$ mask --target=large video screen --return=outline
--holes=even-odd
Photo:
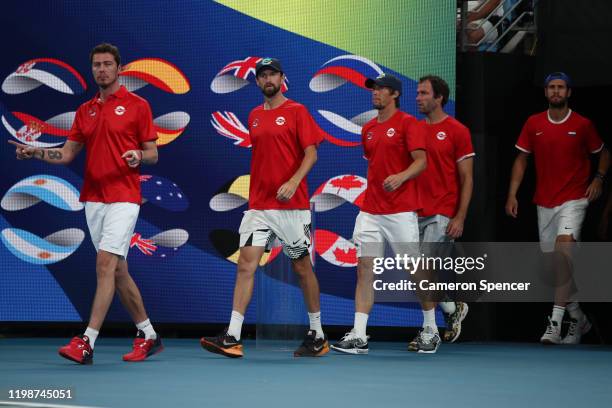
[[[96,286],[95,257],[79,195],[84,173],[84,151],[68,166],[53,166],[37,160],[18,161],[8,139],[45,148],[64,144],[78,107],[98,92],[92,78],[89,52],[97,43],[109,42],[118,46],[122,55],[122,84],[150,103],[158,136],[159,164],[141,168],[142,205],[128,256],[129,270],[141,290],[151,320],[169,323],[220,323],[229,320],[238,248],[238,226],[247,207],[251,149],[247,123],[249,111],[264,100],[254,81],[254,66],[261,57],[275,57],[281,60],[286,75],[285,96],[305,105],[326,137],[318,152],[319,159],[308,178],[315,226],[314,263],[320,286],[323,324],[349,325],[353,322],[356,254],[351,237],[362,194],[366,187],[366,164],[360,143],[361,126],[376,115],[363,80],[387,71],[403,79],[401,109],[418,117],[415,100],[418,77],[433,73],[447,79],[452,91],[447,111],[454,114],[455,62],[455,4],[445,0],[362,1],[285,1],[276,3],[248,1],[95,1],[38,2],[28,7],[17,1],[4,1],[1,31],[5,40],[0,67],[0,132],[6,141],[0,145],[2,176],[0,180],[0,321],[87,321]],[[377,304],[369,319],[371,325],[408,326],[420,324],[421,314],[414,304]],[[288,260],[277,248],[266,259],[258,283],[267,278],[275,289],[301,302],[300,288],[265,273]],[[118,300],[109,310],[108,321],[130,321]],[[255,323],[257,300],[253,298],[246,322]]]

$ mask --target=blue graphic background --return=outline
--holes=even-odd
[[[348,83],[332,91],[321,93],[312,92],[308,85],[314,73],[328,60],[348,52],[291,33],[238,13],[219,4],[204,2],[153,3],[149,1],[113,2],[34,2],[35,6],[25,8],[21,2],[4,2],[0,30],[6,40],[0,67],[0,80],[4,79],[22,63],[34,58],[57,58],[74,67],[87,81],[88,89],[81,95],[66,95],[44,86],[16,96],[0,93],[0,114],[18,110],[42,119],[73,110],[96,93],[87,56],[93,45],[106,41],[119,46],[124,64],[142,58],[162,58],[177,66],[190,81],[191,91],[177,96],[149,85],[135,92],[151,103],[154,118],[173,111],[186,111],[191,119],[184,133],[170,144],[161,147],[158,166],[142,169],[142,174],[154,174],[173,181],[184,191],[190,206],[183,212],[170,212],[149,202],[142,206],[136,230],[146,237],[168,229],[181,228],[189,231],[189,240],[175,256],[164,259],[143,256],[133,247],[128,258],[131,273],[141,289],[149,315],[157,322],[225,322],[229,318],[236,266],[224,259],[209,240],[211,231],[219,229],[237,231],[245,206],[224,213],[210,210],[209,201],[220,188],[235,177],[250,173],[250,150],[234,146],[230,140],[218,135],[210,123],[211,113],[218,110],[234,112],[245,126],[250,109],[262,102],[261,92],[252,84],[229,94],[216,94],[210,90],[210,82],[225,64],[251,56],[274,56],[282,61],[289,83],[288,97],[306,105],[311,113],[323,108],[349,118],[372,108],[368,91]],[[0,321],[87,321],[95,289],[95,253],[88,234],[78,250],[64,261],[44,267],[22,262],[0,244]],[[324,324],[352,325],[355,269],[336,267],[317,256],[316,269],[322,292],[322,311]],[[84,213],[64,211],[43,202],[23,210],[12,212],[0,210],[0,226],[24,229],[42,237],[65,228],[79,228],[87,232]],[[0,144],[2,178],[0,184],[2,196],[15,183],[33,174],[51,174],[66,180],[80,190],[82,184],[84,153],[67,167],[53,166],[37,161],[16,161],[12,145]],[[310,192],[333,176],[344,174],[366,175],[366,164],[360,147],[347,148],[323,142],[319,151],[319,160],[309,177]],[[421,314],[415,305],[405,304],[376,305],[369,322],[374,325],[396,326],[420,324]],[[333,210],[316,214],[316,226],[350,239],[358,209],[347,203]],[[416,115],[414,100],[416,81],[380,66],[383,70],[399,76],[404,82],[403,110]],[[108,314],[108,320],[130,320],[116,300]],[[246,322],[254,322],[256,299],[252,300]],[[299,289],[288,285],[296,298],[302,299]],[[0,126],[1,134],[7,139],[13,138]],[[448,111],[454,113],[454,101],[450,101]]]

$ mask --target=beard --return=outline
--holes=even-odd
[[[112,81],[110,77],[107,77],[106,79],[98,81],[98,80],[95,81],[97,86],[102,89],[105,89],[113,85],[118,79],[118,77],[115,77]]]
[[[552,97],[547,98],[549,103],[549,106],[553,108],[558,109],[566,107],[568,103],[568,98],[566,95],[565,97],[558,95],[554,95],[555,100],[554,101]]]
[[[267,85],[262,88],[262,92],[266,97],[270,98],[277,94],[280,90],[281,88],[282,87],[273,85],[269,86]]]
[[[567,99],[561,99],[560,101],[556,102],[549,101],[550,108],[551,107],[557,109],[563,108],[567,106]]]

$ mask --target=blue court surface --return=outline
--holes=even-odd
[[[80,366],[57,356],[57,348],[69,339],[0,339],[0,406],[20,406],[157,407],[304,407],[313,408],[336,407],[584,407],[610,406],[612,399],[612,348],[603,346],[542,346],[538,344],[484,343],[443,344],[435,355],[408,353],[405,343],[370,342],[370,354],[366,356],[340,355],[332,352],[321,358],[293,358],[291,352],[257,345],[252,341],[245,342],[245,359],[231,359],[204,352],[196,339],[170,339],[165,341],[166,351],[142,363],[123,363],[120,356],[131,348],[131,339],[101,338],[96,343],[94,365]],[[18,404],[8,405],[9,389],[33,389],[71,389],[74,398],[70,401],[20,400]]]

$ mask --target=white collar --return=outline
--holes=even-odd
[[[549,121],[554,124],[561,124],[567,121],[569,118],[573,110],[569,109],[567,115],[562,119],[560,121],[556,121],[551,118],[550,114],[550,110],[547,110],[547,116]]]

